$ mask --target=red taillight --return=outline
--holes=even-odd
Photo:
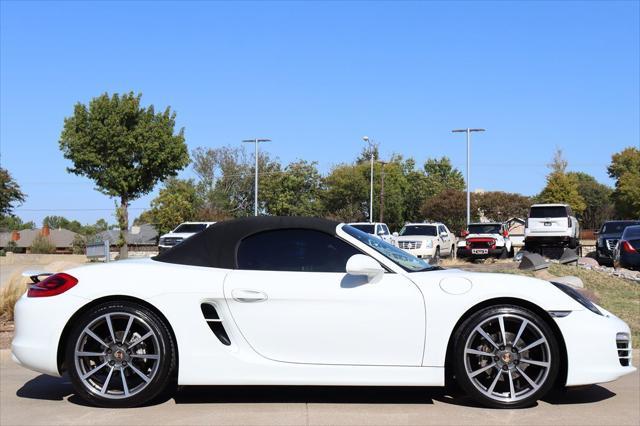
[[[469,231],[465,230],[462,230],[460,233],[461,237],[465,237],[469,235]]]
[[[627,241],[623,241],[621,244],[624,251],[628,253],[635,253],[636,251],[636,249]]]
[[[79,281],[74,277],[65,273],[58,273],[48,277],[42,281],[31,285],[28,290],[27,297],[45,297],[54,296],[65,292],[75,286]]]

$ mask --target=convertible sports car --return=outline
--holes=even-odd
[[[483,405],[494,407],[519,407],[532,404],[555,386],[574,386],[611,381],[632,372],[630,329],[625,323],[568,286],[526,277],[447,270],[429,264],[371,235],[344,224],[318,218],[262,217],[219,222],[155,258],[85,266],[54,274],[32,273],[33,285],[15,306],[16,334],[11,346],[14,360],[28,368],[51,375],[68,374],[78,394],[94,405],[110,407],[139,406],[180,385],[347,385],[440,386],[454,382]]]

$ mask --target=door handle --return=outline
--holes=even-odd
[[[249,303],[266,301],[268,298],[266,293],[259,291],[255,290],[241,289],[234,289],[231,293],[234,300],[244,303]]]

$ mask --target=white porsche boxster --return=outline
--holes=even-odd
[[[85,266],[54,274],[33,274],[33,283],[15,307],[16,334],[11,346],[14,360],[28,368],[51,375],[68,374],[78,395],[97,406],[122,407],[142,405],[181,385],[302,385],[441,386],[453,382],[482,404],[492,407],[520,407],[532,404],[554,387],[583,385],[611,381],[632,372],[630,328],[622,321],[566,285],[521,276],[465,272],[435,267],[371,235],[344,224],[317,218],[261,217],[220,222],[154,258]]]

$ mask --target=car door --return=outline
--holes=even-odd
[[[441,254],[444,255],[448,255],[451,251],[451,240],[447,231],[443,225],[439,225],[438,227],[438,231],[439,237],[440,238],[442,242],[441,249]]]
[[[416,366],[421,364],[425,332],[425,314],[422,294],[416,286],[403,275],[389,272],[382,275],[378,281],[368,282],[365,276],[352,276],[344,273],[347,260],[360,251],[337,237],[317,231],[293,229],[268,231],[247,237],[240,244],[237,251],[238,269],[229,273],[224,284],[225,297],[236,325],[244,337],[256,352],[268,359],[290,363],[356,365],[393,365]]]

